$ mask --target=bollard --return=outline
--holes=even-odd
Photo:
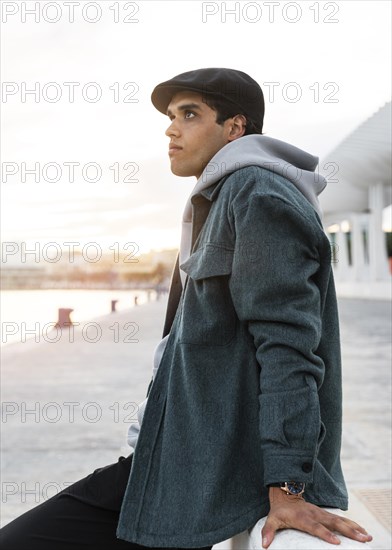
[[[134,298],[134,305],[137,306],[138,304],[138,298],[137,294]]]
[[[114,312],[116,312],[116,305],[118,301],[119,300],[112,300],[111,303],[111,310],[112,314]]]
[[[74,311],[73,309],[65,308],[59,308],[58,311],[58,320],[55,326],[55,328],[68,328],[72,325],[73,325],[72,321],[70,318],[70,313]]]

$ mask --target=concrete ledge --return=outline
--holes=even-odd
[[[286,529],[277,532],[274,540],[269,547],[269,550],[330,550],[333,548],[339,548],[339,550],[369,550],[373,548],[370,543],[361,543],[340,535],[337,535],[341,541],[341,545],[332,545],[318,538],[303,532],[292,529]],[[262,549],[261,534],[266,518],[261,518],[253,528],[237,535],[231,539],[231,550],[258,550]],[[326,508],[326,510],[339,515],[345,515],[339,510]]]
[[[392,289],[391,280],[385,281],[366,282],[352,281],[343,281],[335,280],[337,297],[348,298],[357,298],[373,300],[391,300],[392,296],[391,289]]]

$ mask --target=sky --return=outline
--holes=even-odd
[[[104,250],[117,243],[121,251],[130,242],[136,243],[139,252],[179,246],[181,217],[186,200],[195,183],[195,178],[178,178],[170,172],[166,131],[169,120],[151,106],[150,95],[155,85],[182,72],[203,67],[229,67],[247,72],[263,87],[266,105],[263,133],[293,144],[322,158],[362,122],[391,99],[391,5],[389,1],[336,1],[259,2],[143,1],[134,2],[108,1],[50,2],[2,2],[1,55],[2,100],[1,104],[2,214],[1,237],[3,242],[39,243],[42,248],[48,242],[98,243]],[[34,167],[37,175],[28,173]]]

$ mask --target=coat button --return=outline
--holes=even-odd
[[[308,473],[310,473],[312,470],[312,464],[307,462],[306,462],[302,464],[302,468],[303,472]]]

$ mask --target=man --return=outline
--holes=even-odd
[[[347,508],[347,494],[340,465],[341,413],[341,376],[338,319],[328,240],[322,228],[317,197],[326,181],[314,172],[318,159],[288,144],[262,135],[264,104],[261,87],[244,72],[227,69],[202,69],[184,73],[156,86],[151,97],[155,107],[168,116],[169,157],[173,174],[198,178],[185,208],[180,250],[173,275],[163,335],[155,353],[153,376],[139,414],[139,427],[130,427],[128,440],[135,452],[116,464],[101,468],[4,528],[4,549],[109,548],[207,548],[251,527],[262,517],[269,514],[263,531],[263,547],[268,548],[277,530],[289,527],[305,531],[336,545],[340,543],[334,531],[364,543],[372,539],[363,528],[350,520],[327,512],[321,507]]]

